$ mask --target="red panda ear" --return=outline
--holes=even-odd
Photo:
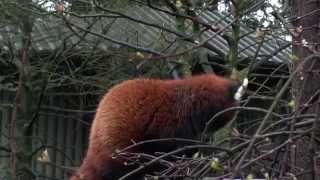
[[[237,83],[232,83],[228,88],[228,93],[229,99],[235,101],[236,99],[235,100],[235,95],[240,87],[241,85]]]
[[[242,97],[245,93],[248,86],[249,82],[248,78],[244,78],[244,79],[240,87],[239,87],[234,95],[234,100],[239,101],[240,101]]]

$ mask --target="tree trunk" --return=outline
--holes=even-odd
[[[295,29],[293,40],[293,52],[298,60],[294,62],[294,69],[300,64],[302,65],[301,71],[296,74],[292,89],[293,97],[296,103],[295,113],[298,115],[300,114],[313,113],[319,114],[318,101],[319,103],[319,96],[315,94],[320,88],[320,78],[319,74],[320,68],[320,60],[319,56],[312,56],[318,54],[320,38],[319,34],[320,12],[315,10],[320,10],[320,0],[293,0],[293,12],[295,16],[295,21],[293,22]],[[316,159],[315,154],[317,148],[314,140],[316,132],[320,128],[316,128],[319,123],[315,121],[313,126],[315,128],[310,136],[305,136],[298,140],[292,148],[290,162],[291,172],[296,175],[298,179],[309,180],[314,180],[318,178],[314,160]]]
[[[12,180],[29,180],[34,179],[32,171],[32,159],[30,156],[32,153],[32,132],[29,124],[33,118],[33,113],[34,101],[32,88],[35,88],[30,86],[30,74],[29,52],[31,45],[31,34],[33,25],[33,21],[31,15],[29,11],[23,11],[17,7],[12,13],[15,13],[19,20],[17,23],[22,32],[21,35],[22,46],[23,45],[22,49],[14,53],[17,61],[15,63],[18,70],[19,75],[18,84],[11,121],[10,122],[10,138],[11,162],[10,164]],[[23,7],[27,7],[31,5],[32,0],[24,1],[26,0],[18,0],[17,2]]]

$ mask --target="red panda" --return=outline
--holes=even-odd
[[[202,75],[180,80],[160,80],[142,79],[128,80],[110,89],[102,99],[97,109],[90,133],[88,150],[85,158],[80,168],[76,174],[70,180],[103,180],[110,171],[123,167],[123,163],[111,157],[115,150],[123,148],[135,142],[151,139],[164,138],[196,138],[202,131],[205,127],[205,123],[216,113],[225,109],[236,105],[237,101],[234,96],[239,86],[233,81],[212,74],[210,75]],[[224,126],[232,117],[233,113],[225,113],[213,126],[212,132]],[[139,152],[145,152],[145,149],[139,149]]]

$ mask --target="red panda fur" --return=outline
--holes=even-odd
[[[111,170],[122,167],[122,163],[111,157],[112,153],[117,149],[123,148],[135,142],[151,139],[180,137],[181,138],[195,138],[203,130],[206,121],[216,113],[227,108],[235,105],[236,103],[233,97],[232,87],[235,88],[235,82],[212,74],[210,75],[202,75],[180,80],[161,80],[141,79],[129,80],[117,85],[109,90],[102,99],[97,109],[95,117],[91,129],[87,154],[79,170],[70,180],[100,180],[104,179],[104,175]],[[225,125],[232,117],[232,113],[228,113],[214,125],[213,131]],[[140,152],[145,152],[141,148]]]

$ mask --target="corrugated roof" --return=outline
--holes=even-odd
[[[103,18],[103,21],[98,21],[92,26],[90,26],[92,22],[87,19],[75,18],[70,18],[71,21],[85,29],[89,27],[96,33],[102,33],[104,30],[104,35],[111,38],[140,47],[146,47],[155,51],[160,51],[169,46],[173,49],[179,44],[173,42],[178,38],[172,33],[166,32],[158,28],[136,22],[123,18]],[[83,39],[76,35],[71,30],[66,27],[65,22],[52,16],[41,18],[35,20],[32,36],[33,48],[38,51],[49,50],[54,50],[64,45],[71,45],[78,44],[80,48],[92,48],[92,43],[99,43],[99,47],[104,50],[108,49],[111,46],[117,46],[110,42],[99,37],[89,34]],[[162,12],[157,11],[145,6],[133,5],[124,10],[125,14],[135,19],[150,23],[161,27],[165,27],[168,31],[176,32],[176,22],[174,17]],[[284,49],[275,55],[274,53],[288,41],[278,40],[268,36],[263,44],[259,53],[258,58],[270,57],[270,55],[274,55],[271,59],[278,62],[286,62],[289,58],[291,51],[290,47]],[[0,45],[2,49],[7,50],[12,46],[16,49],[21,49],[21,32],[13,25],[0,25]],[[245,57],[254,57],[259,44],[256,42],[255,31],[245,27],[241,27],[241,34],[249,34],[240,40],[239,47],[240,56]],[[207,11],[201,14],[202,21],[225,27],[233,19],[217,11]],[[226,55],[228,51],[228,44],[222,36],[218,35],[209,41],[209,44],[217,49]],[[201,35],[202,40],[214,35],[216,33],[209,30]]]

